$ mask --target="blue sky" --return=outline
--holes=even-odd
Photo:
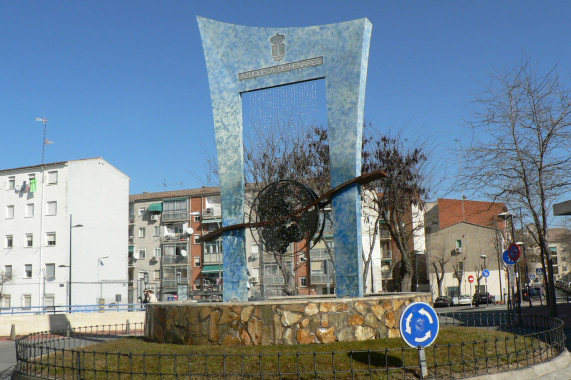
[[[35,118],[45,116],[48,120],[47,138],[55,143],[47,146],[45,162],[53,162],[101,156],[131,178],[131,194],[207,186],[206,156],[215,154],[214,132],[206,67],[196,20],[197,15],[235,24],[265,27],[285,27],[327,24],[368,17],[373,25],[364,120],[381,130],[401,131],[412,140],[428,142],[441,166],[442,184],[450,184],[458,172],[457,139],[467,146],[471,135],[466,123],[470,118],[470,103],[489,81],[489,74],[496,68],[518,65],[524,51],[540,69],[548,69],[557,63],[562,77],[571,78],[570,26],[571,2],[567,1],[333,1],[231,1],[147,0],[51,1],[1,0],[0,6],[0,122],[3,137],[1,169],[40,164],[42,156],[43,127]],[[458,196],[441,188],[434,188],[431,198]]]

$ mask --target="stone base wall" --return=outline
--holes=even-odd
[[[399,293],[359,298],[319,298],[289,299],[243,303],[195,303],[186,301],[148,304],[145,319],[145,335],[147,339],[154,342],[198,345],[208,344],[219,345],[269,345],[327,343],[338,341],[357,341],[377,338],[400,337],[399,322],[402,311],[412,302],[431,302],[430,293]]]

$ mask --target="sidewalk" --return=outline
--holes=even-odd
[[[14,342],[4,338],[0,338],[0,380],[10,379],[13,370],[16,364],[15,346]]]

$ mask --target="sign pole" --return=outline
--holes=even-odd
[[[428,374],[426,360],[426,356],[425,352],[424,347],[420,346],[418,348],[419,360],[420,372],[420,376],[421,380],[426,378]]]

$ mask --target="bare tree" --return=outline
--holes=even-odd
[[[326,138],[319,135],[316,131],[321,129],[314,129],[293,128],[291,124],[281,124],[266,128],[259,126],[253,126],[247,139],[248,143],[244,145],[245,165],[245,177],[247,182],[253,184],[256,188],[261,189],[266,185],[281,180],[292,180],[303,184],[317,191],[330,188],[329,182],[328,149],[323,151]],[[296,289],[292,261],[292,252],[286,253],[273,251],[272,254],[284,278],[283,295],[296,295]],[[321,154],[328,155],[322,157]]]
[[[414,225],[412,213],[414,209],[422,210],[424,206],[424,199],[428,193],[428,189],[423,182],[426,178],[423,168],[428,158],[422,147],[407,147],[401,138],[381,135],[380,137],[373,136],[364,140],[363,149],[363,159],[362,172],[369,172],[380,170],[384,170],[387,176],[366,186],[375,190],[368,192],[373,197],[370,201],[380,220],[386,221],[386,227],[401,256],[400,272],[401,290],[410,291],[412,286],[415,258],[413,239],[417,229],[425,229],[422,225]]]
[[[516,68],[508,68],[493,75],[489,88],[477,100],[472,127],[482,139],[475,139],[465,155],[472,164],[464,172],[464,184],[494,199],[504,199],[513,208],[521,207],[525,218],[534,227],[527,230],[539,248],[543,261],[547,263],[548,285],[548,299],[552,316],[557,315],[552,264],[547,243],[548,217],[552,204],[571,187],[571,158],[569,154],[571,147],[571,100],[569,91],[559,79],[555,68],[545,74],[538,74],[525,57]]]
[[[12,280],[12,275],[4,272],[1,272],[0,275],[0,302],[4,296],[4,286]]]

